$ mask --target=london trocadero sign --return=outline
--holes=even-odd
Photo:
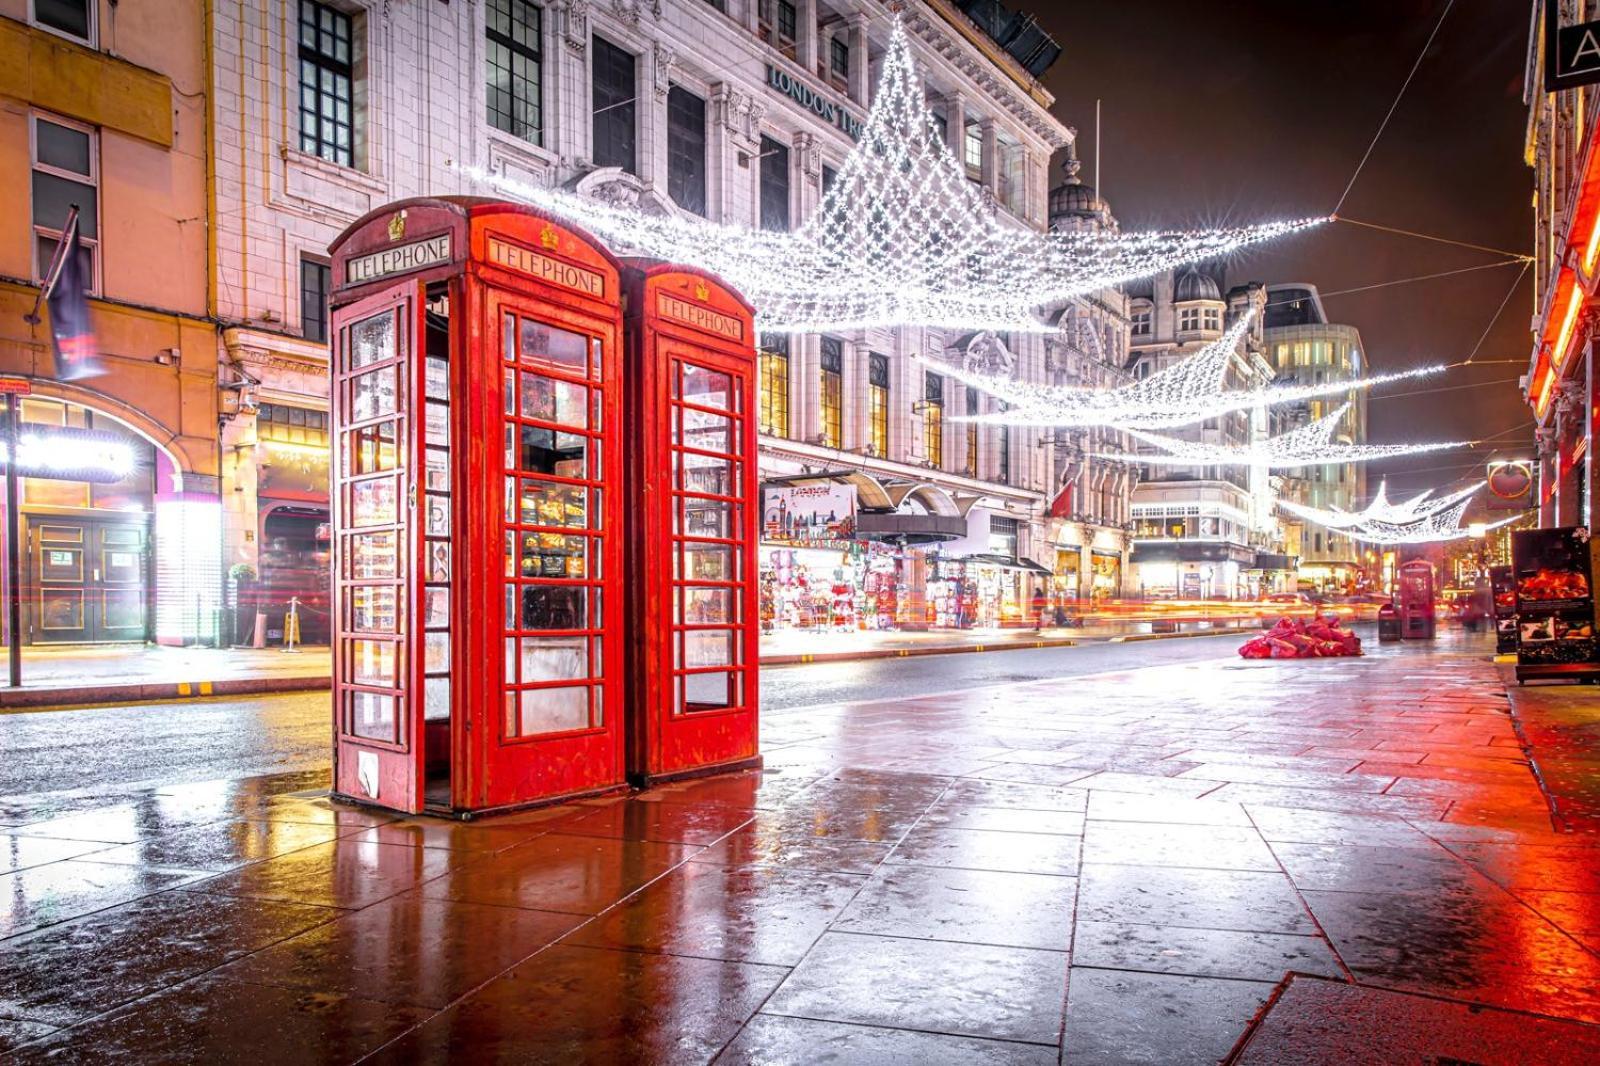
[[[859,140],[864,122],[842,107],[826,99],[797,78],[773,65],[767,64],[767,85],[783,94],[838,128],[853,140]]]

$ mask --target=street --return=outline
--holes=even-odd
[[[50,792],[63,809],[102,802],[107,795],[178,782],[193,782],[327,768],[329,761],[329,697],[324,693],[297,693],[236,699],[202,699],[59,711],[0,714],[0,804]],[[769,713],[813,704],[913,695],[1051,677],[1066,677],[1131,666],[1231,656],[1238,638],[1210,637],[1128,643],[1092,643],[1075,647],[887,659],[765,668],[761,673],[763,709]]]
[[[19,1060],[275,1061],[700,1063],[851,1062],[1150,1064],[1355,1062],[1579,1063],[1600,1057],[1600,868],[1593,837],[1553,830],[1549,805],[1519,743],[1486,638],[1447,630],[1438,641],[1374,646],[1363,659],[1246,662],[1206,639],[1107,648],[1077,660],[1062,651],[1050,678],[959,687],[926,660],[874,665],[875,684],[903,686],[899,699],[770,710],[764,724],[766,771],[678,782],[629,798],[603,799],[461,824],[328,804],[315,772],[135,788],[160,766],[193,776],[245,771],[277,729],[293,734],[313,766],[314,701],[266,701],[170,710],[215,757],[170,762],[185,729],[163,728],[152,760],[127,757],[94,772],[118,778],[95,803],[6,802],[0,916],[0,1045]],[[7,716],[44,733],[126,710]],[[226,714],[252,716],[243,744],[224,745]],[[951,656],[970,667],[1010,654]]]

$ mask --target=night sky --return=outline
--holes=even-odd
[[[1444,0],[1264,0],[1022,3],[1011,5],[1033,12],[1064,50],[1044,79],[1061,119],[1078,130],[1084,181],[1094,182],[1095,99],[1102,99],[1100,186],[1124,229],[1190,227],[1326,214],[1333,209],[1444,7]],[[1531,6],[1523,0],[1457,0],[1341,212],[1347,217],[1527,254],[1532,243],[1532,182],[1522,151],[1527,112],[1521,97]],[[1311,281],[1321,289],[1330,319],[1359,327],[1375,372],[1463,360],[1472,349],[1517,277],[1519,264],[1336,297],[1329,292],[1495,262],[1495,255],[1335,223],[1227,265],[1227,283]],[[1482,458],[1531,453],[1531,416],[1514,383],[1529,356],[1532,273],[1524,276],[1471,366],[1376,393],[1369,409],[1369,442],[1483,438],[1518,430],[1475,452],[1440,452],[1371,467],[1390,474],[1392,491],[1442,487],[1480,472]],[[1497,381],[1480,387],[1386,399],[1384,395]]]

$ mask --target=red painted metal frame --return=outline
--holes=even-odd
[[[628,769],[634,783],[758,765],[759,648],[758,575],[759,482],[757,462],[757,369],[752,308],[736,293],[711,275],[685,268],[630,259],[624,278],[627,317],[629,421],[638,435],[629,457],[630,496],[635,504],[629,516],[629,542],[634,554],[629,594],[630,613],[635,622],[630,640],[630,715]],[[676,706],[679,671],[674,658],[682,622],[676,615],[678,545],[674,524],[678,503],[674,485],[673,432],[677,410],[673,377],[682,361],[731,375],[738,398],[739,439],[730,454],[739,460],[741,479],[736,495],[727,499],[742,509],[733,548],[739,561],[735,637],[742,683],[738,700],[726,708],[679,712]]]
[[[451,640],[450,813],[461,814],[539,803],[618,788],[624,783],[625,673],[623,452],[626,448],[619,263],[589,237],[521,205],[472,197],[406,200],[371,212],[333,244],[334,322],[337,331],[373,300],[403,289],[414,298],[413,370],[404,448],[419,484],[425,432],[423,299],[429,282],[450,281],[450,327]],[[600,480],[602,488],[599,586],[604,606],[601,721],[586,730],[507,737],[506,530],[503,495],[507,462],[502,391],[501,313],[509,309],[545,324],[593,338],[601,343]],[[422,809],[424,768],[428,762],[423,737],[421,599],[424,540],[407,481],[404,501],[410,578],[405,604],[404,666],[407,690],[402,728],[404,764],[395,773],[394,793],[384,785],[375,800],[360,790],[346,739],[339,740],[335,791],[351,798],[409,811]],[[340,287],[352,259],[444,234],[451,238],[448,260],[394,279]],[[334,448],[342,446],[344,412],[335,406]],[[343,525],[342,500],[333,501],[335,548]],[[337,613],[335,640],[340,645],[346,618]]]
[[[411,637],[415,615],[413,594],[421,541],[407,511],[421,450],[419,434],[410,432],[415,423],[413,400],[420,385],[422,329],[422,285],[407,277],[338,310],[332,320],[334,341],[330,375],[334,433],[330,513],[333,529],[333,690],[334,744],[333,792],[413,814],[422,809],[423,756],[417,647]],[[392,420],[396,427],[396,470],[367,476],[349,471],[354,449],[346,446],[344,427],[353,421],[348,395],[353,378],[381,371],[385,365],[394,365],[400,377]],[[387,313],[395,315],[398,362],[369,364],[353,372],[348,369],[350,328]],[[399,633],[389,637],[375,631],[354,632],[345,613],[352,587],[393,588]],[[356,483],[394,479],[396,521],[357,529],[348,524],[349,497]],[[393,535],[397,554],[394,579],[357,579],[352,576],[348,539]],[[358,640],[395,645],[397,677],[392,687],[357,683],[353,671],[353,649]],[[361,693],[392,700],[395,723],[391,741],[359,736],[353,732],[354,702]],[[377,775],[363,782],[359,771],[363,755],[377,759]],[[381,418],[361,420],[361,424],[383,424]]]

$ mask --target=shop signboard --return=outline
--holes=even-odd
[[[1516,652],[1518,635],[1516,605],[1516,586],[1513,578],[1514,568],[1510,566],[1495,566],[1489,568],[1497,646],[1497,654],[1511,654]]]
[[[1592,667],[1595,655],[1593,590],[1589,530],[1585,527],[1520,530],[1511,534],[1517,622],[1518,679],[1584,672]]]
[[[807,485],[768,485],[763,490],[762,541],[773,544],[812,545],[848,541],[853,538],[856,506],[856,491],[853,485],[828,483]]]
[[[1485,498],[1488,508],[1496,510],[1526,510],[1535,503],[1531,489],[1534,484],[1533,464],[1527,460],[1494,460],[1487,463],[1486,474],[1487,493]]]

